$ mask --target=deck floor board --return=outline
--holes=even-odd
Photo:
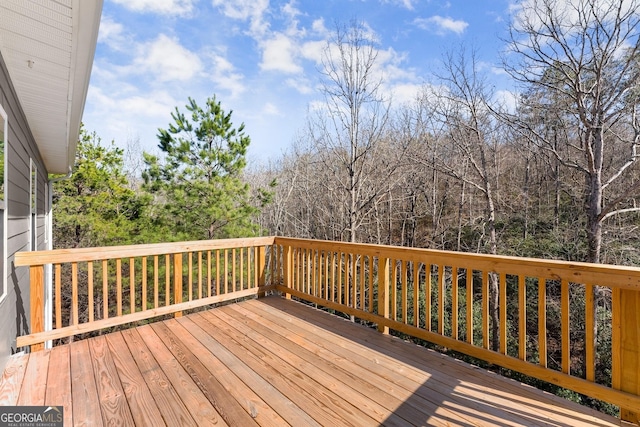
[[[198,425],[281,426],[398,425],[551,426],[620,426],[619,420],[426,349],[298,303],[277,297],[269,297],[224,306],[153,324],[114,333],[31,354],[12,356],[0,383],[0,405],[64,405],[66,425]]]

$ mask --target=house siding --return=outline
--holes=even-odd
[[[6,143],[8,147],[6,162],[7,174],[5,215],[7,215],[7,228],[4,232],[7,239],[6,277],[5,278],[6,296],[0,302],[0,372],[4,369],[8,357],[19,350],[16,346],[16,337],[30,332],[29,289],[29,272],[27,267],[14,267],[14,256],[16,252],[30,250],[30,224],[31,220],[30,203],[30,195],[31,159],[37,167],[37,224],[36,231],[38,249],[45,249],[45,218],[48,208],[44,189],[48,182],[48,174],[42,160],[11,81],[3,58],[0,51],[0,104],[8,115],[8,135]]]

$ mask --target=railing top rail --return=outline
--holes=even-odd
[[[509,256],[470,253],[369,244],[302,239],[283,237],[275,237],[275,244],[288,245],[309,249],[322,249],[346,252],[355,252],[364,255],[419,262],[476,269],[486,271],[504,272],[508,274],[546,278],[554,280],[566,280],[570,282],[640,290],[640,268],[636,267],[557,260],[550,260]]]
[[[122,258],[171,254],[221,249],[227,249],[243,247],[264,246],[272,245],[275,237],[258,237],[254,238],[244,238],[211,240],[135,245],[51,250],[47,251],[19,252],[15,254],[15,266],[25,266],[51,264],[70,262],[76,262],[95,261]]]

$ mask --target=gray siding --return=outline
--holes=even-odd
[[[0,52],[0,104],[8,115],[8,138],[6,142],[8,146],[7,163],[8,182],[6,184],[7,196],[5,212],[8,217],[6,234],[7,238],[7,268],[5,282],[7,295],[0,303],[0,373],[4,368],[8,357],[20,349],[16,349],[16,337],[30,332],[29,294],[29,276],[27,267],[14,267],[14,254],[19,251],[29,250],[29,234],[31,217],[30,208],[30,158],[34,161],[38,170],[37,207],[37,221],[38,249],[45,249],[44,235],[45,231],[45,216],[48,209],[44,195],[48,175],[41,158],[12,84],[4,61]]]

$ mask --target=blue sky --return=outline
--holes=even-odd
[[[321,50],[337,22],[363,21],[377,37],[379,65],[384,74],[384,89],[391,95],[395,106],[411,101],[421,86],[434,80],[443,53],[462,44],[477,49],[482,69],[501,92],[513,90],[499,68],[500,52],[514,6],[510,0],[290,0],[105,0],[99,37],[83,120],[87,129],[98,133],[105,142],[113,140],[124,148],[129,140],[139,139],[141,150],[157,153],[157,128],[168,126],[174,106],[184,107],[189,95],[201,103],[215,94],[225,110],[233,110],[234,123],[244,122],[252,141],[249,153],[250,161],[277,157],[291,145],[296,135],[303,127],[309,106],[320,100],[318,64]]]

